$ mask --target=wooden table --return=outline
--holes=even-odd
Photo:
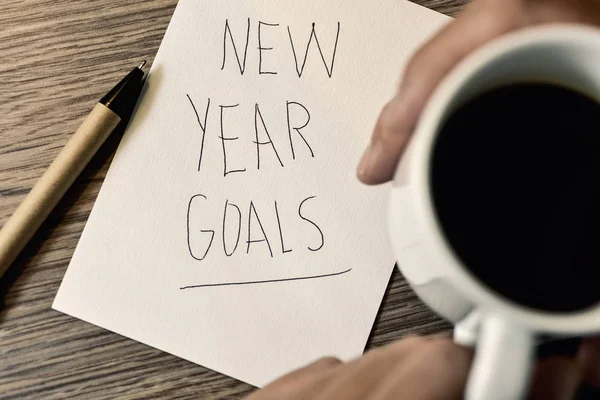
[[[5,301],[0,313],[0,399],[122,398],[237,399],[251,392],[251,386],[52,310],[51,305],[108,168],[117,143],[113,138],[105,145],[55,210],[0,284],[0,296]],[[102,94],[128,70],[142,59],[152,61],[176,4],[176,0],[3,0],[0,4],[0,223],[4,223]],[[394,272],[367,347],[379,346],[410,333],[436,333],[450,328],[419,301],[398,272]],[[467,0],[420,0],[416,2],[449,15],[455,15]]]

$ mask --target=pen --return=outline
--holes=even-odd
[[[0,230],[0,279],[6,271],[81,172],[108,137],[123,120],[125,124],[129,119],[139,96],[144,82],[144,75],[143,68],[147,62],[143,61],[139,66],[135,68],[99,101],[39,180]]]

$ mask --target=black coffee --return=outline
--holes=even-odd
[[[562,312],[581,310],[600,301],[600,105],[590,98],[568,89],[548,84],[531,83],[502,87],[481,95],[453,112],[444,124],[433,152],[430,177],[435,209],[443,231],[453,250],[471,272],[485,285],[505,297],[526,306],[543,310]]]

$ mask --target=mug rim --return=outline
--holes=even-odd
[[[562,313],[535,309],[524,306],[489,289],[472,274],[457,256],[442,231],[432,203],[430,183],[431,156],[434,142],[438,135],[443,121],[444,114],[460,90],[484,67],[506,55],[529,47],[552,44],[567,44],[575,42],[596,47],[600,54],[600,29],[586,26],[570,24],[556,24],[519,30],[491,42],[463,60],[442,81],[426,105],[416,130],[411,141],[415,171],[416,195],[413,200],[417,217],[421,226],[425,227],[427,234],[422,238],[443,262],[447,269],[450,265],[453,270],[451,274],[446,274],[445,278],[456,284],[457,289],[463,290],[479,309],[486,313],[500,313],[522,326],[537,331],[561,333],[589,333],[600,330],[600,302],[590,308],[566,313]]]

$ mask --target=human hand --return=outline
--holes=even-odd
[[[472,356],[471,351],[457,345],[446,339],[426,339],[411,337],[383,347],[371,350],[363,356],[345,364],[334,358],[324,358],[279,379],[250,396],[247,400],[385,400],[391,399],[398,400],[461,399]]]
[[[506,33],[531,26],[554,23],[579,23],[600,26],[600,1],[596,0],[476,0],[467,6],[465,10],[419,50],[415,54],[407,65],[400,87],[396,95],[383,109],[374,129],[371,142],[358,167],[357,176],[365,184],[376,184],[386,182],[392,178],[395,168],[429,97],[443,78],[458,63],[470,53],[492,40]]]
[[[246,400],[440,400],[462,399],[473,352],[446,339],[427,339],[411,337],[370,351],[363,356],[345,364],[334,358],[324,358],[277,380],[250,396]],[[572,399],[581,381],[600,386],[600,340],[595,343],[589,341],[581,347],[576,358],[554,357],[545,359],[537,364],[530,399],[556,400]]]

